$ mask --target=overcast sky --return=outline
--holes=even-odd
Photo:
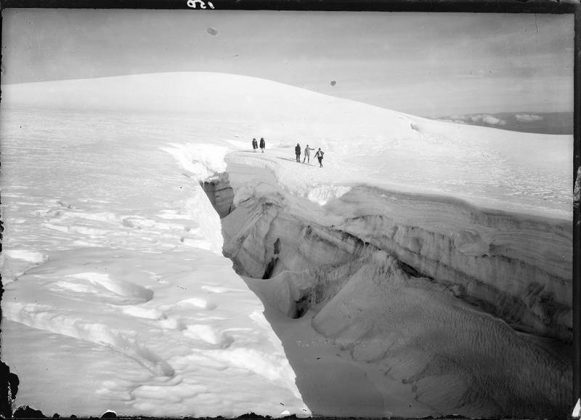
[[[8,9],[3,12],[2,84],[145,73],[184,71],[214,71],[259,77],[418,115],[433,116],[472,113],[573,111],[573,15],[332,12],[216,11],[174,10],[44,10]]]

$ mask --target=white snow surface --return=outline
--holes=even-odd
[[[532,212],[557,213],[562,217],[572,218],[571,201],[573,139],[571,135],[551,135],[523,133],[430,120],[251,77],[216,73],[164,73],[93,79],[9,85],[3,87],[3,104],[8,107],[20,108],[59,109],[65,119],[73,111],[88,116],[96,113],[109,114],[107,124],[112,130],[114,124],[125,122],[124,128],[151,125],[148,136],[167,140],[166,148],[181,148],[182,165],[195,165],[190,170],[204,172],[203,165],[207,163],[220,167],[221,148],[234,149],[250,147],[251,137],[265,137],[268,149],[279,147],[288,148],[287,158],[294,160],[293,146],[297,143],[323,148],[328,169],[305,184],[305,176],[300,179],[301,187],[310,189],[323,183],[340,184],[364,182],[417,192],[430,192],[467,198],[480,205]],[[187,157],[197,153],[196,164]],[[301,175],[292,168],[292,177]],[[311,163],[316,160],[311,151]]]
[[[353,185],[366,184],[393,190],[454,196],[479,206],[544,215],[563,220],[572,218],[572,136],[535,135],[433,121],[259,79],[216,73],[171,73],[3,86],[2,116],[2,216],[5,224],[2,273],[5,286],[2,357],[22,380],[17,400],[48,413],[95,415],[111,409],[120,415],[233,416],[249,412],[274,416],[311,413],[302,400],[280,342],[261,313],[265,309],[221,253],[223,243],[220,221],[198,181],[226,169],[228,164],[241,164],[257,176],[251,190],[236,190],[237,202],[270,185],[259,181],[267,172],[288,192],[322,205],[349,192]],[[319,168],[311,152],[311,166],[294,163],[295,143],[325,150],[324,168]],[[252,137],[267,139],[266,154],[249,151]]]

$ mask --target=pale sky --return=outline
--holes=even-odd
[[[2,83],[12,83],[85,78],[130,74],[185,71],[224,72],[263,78],[417,115],[434,116],[472,113],[573,111],[573,15],[433,13],[224,11],[162,10],[75,10],[9,9],[3,11],[2,62]]]

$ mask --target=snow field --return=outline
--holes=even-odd
[[[280,342],[264,318],[262,305],[221,254],[220,221],[196,178],[199,174],[187,172],[169,151],[173,147],[145,130],[126,129],[124,120],[111,122],[109,115],[67,115],[68,124],[62,124],[64,115],[24,113],[9,114],[3,151],[7,158],[2,187],[10,196],[2,203],[6,226],[2,268],[6,292],[1,306],[9,328],[3,329],[2,357],[20,377],[21,384],[16,404],[28,404],[48,414],[97,416],[110,409],[121,415],[178,416],[236,416],[250,412],[279,417],[284,410],[303,416],[311,413],[302,400]],[[49,127],[54,148],[44,148],[47,133],[37,127]],[[84,132],[80,141],[67,137],[78,130]],[[44,157],[37,160],[35,151],[43,149]],[[10,223],[23,218],[27,223]]]
[[[127,124],[119,116],[143,114],[138,122],[143,127],[161,115],[165,121],[139,136],[155,136],[168,139],[165,148],[188,143],[210,143],[233,151],[243,147],[249,150],[252,137],[266,137],[267,149],[282,148],[288,151],[284,158],[294,160],[293,148],[296,143],[322,149],[326,152],[325,165],[337,165],[329,183],[365,182],[409,190],[467,197],[481,205],[530,211],[559,212],[562,217],[571,217],[571,166],[573,149],[572,136],[537,135],[430,120],[351,101],[336,98],[257,78],[217,73],[167,73],[151,75],[137,75],[96,79],[5,86],[6,105],[17,108],[33,104],[40,108],[62,110],[63,118],[68,118],[67,110],[84,109],[87,113],[110,114],[107,130],[117,123]],[[196,160],[202,164],[205,159],[214,160],[219,155],[213,150],[208,157],[205,146],[200,146]],[[148,86],[147,91],[141,91],[142,86]]]
[[[197,258],[183,251],[174,256],[114,251],[115,255],[102,249],[63,253],[51,257],[50,261],[28,272],[6,289],[12,300],[4,302],[5,318],[27,326],[108,348],[115,353],[122,353],[147,372],[147,380],[141,374],[137,382],[128,380],[115,364],[103,367],[109,374],[108,385],[100,382],[101,396],[75,413],[90,412],[108,407],[119,413],[139,412],[148,406],[147,411],[159,415],[183,415],[189,413],[204,416],[217,412],[215,404],[220,403],[222,413],[233,415],[250,411],[272,412],[280,400],[290,409],[301,412],[300,394],[293,392],[294,378],[283,354],[277,351],[277,338],[269,336],[264,324],[256,323],[262,312],[242,284],[229,290],[215,289],[218,285],[236,284],[238,280],[222,257],[213,253],[199,254]],[[23,384],[23,400],[49,411],[63,412],[62,399],[44,402],[43,393],[36,394],[34,384]],[[41,358],[43,354],[54,364],[68,363],[72,357],[79,363],[89,363],[86,356],[74,352],[62,361],[54,359],[54,349],[49,347],[46,353],[40,348],[34,352]],[[238,392],[236,383],[247,382],[249,373],[254,375],[253,390]],[[31,372],[16,359],[12,361],[17,372],[42,376],[42,372]],[[132,398],[122,402],[109,399],[120,388]],[[8,340],[2,348],[9,361],[15,357],[13,345]],[[260,402],[251,397],[260,388],[261,396],[270,395]],[[159,385],[160,378],[167,378],[168,384]],[[94,260],[107,261],[106,267]],[[106,268],[107,273],[91,271]],[[260,377],[265,385],[261,390]],[[217,273],[221,282],[214,280]],[[24,347],[35,346],[25,342]],[[193,386],[197,391],[187,391]]]

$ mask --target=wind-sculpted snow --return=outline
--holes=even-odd
[[[280,401],[289,410],[305,413],[294,384],[294,378],[278,341],[262,318],[262,309],[222,257],[211,252],[182,250],[169,253],[145,253],[95,248],[51,253],[49,261],[28,271],[8,286],[6,292],[11,299],[3,303],[4,317],[14,323],[5,333],[3,354],[25,378],[36,378],[32,383],[23,382],[20,399],[48,411],[86,413],[108,408],[120,413],[148,413],[159,416],[192,414],[202,416],[222,414],[235,416],[249,411],[280,414]],[[18,359],[19,352],[43,359],[51,364],[51,372],[63,363],[77,366],[81,381],[90,380],[91,385],[83,389],[69,389],[76,382],[76,376],[62,379],[63,394],[55,396],[42,387],[52,377]],[[24,326],[52,334],[49,342],[39,348]],[[119,362],[107,352],[124,354],[130,362]],[[76,339],[66,346],[62,336]],[[237,388],[246,383],[243,393]]]
[[[219,218],[199,183],[211,170],[220,169],[223,147],[208,146],[202,162],[192,162],[190,142],[179,148],[131,125],[127,128],[123,117],[70,114],[64,114],[15,112],[4,116],[3,145],[3,219],[5,224],[2,273],[4,282],[2,356],[22,380],[16,403],[30,405],[46,413],[99,415],[109,409],[121,415],[176,416],[236,416],[251,412],[278,417],[285,411],[302,415],[310,414],[295,384],[295,377],[280,342],[264,318],[262,304],[233,270],[231,262],[222,256],[222,238]]]

